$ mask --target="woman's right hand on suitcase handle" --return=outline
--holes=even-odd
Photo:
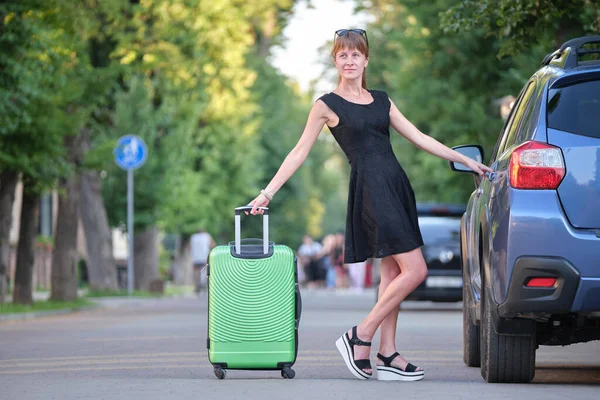
[[[265,195],[261,194],[258,196],[247,205],[252,206],[253,206],[252,211],[251,209],[250,214],[254,215],[258,214],[260,215],[264,214],[264,210],[260,209],[257,208],[260,207],[266,207],[269,203],[270,202]],[[246,210],[245,214],[248,215],[248,213]]]

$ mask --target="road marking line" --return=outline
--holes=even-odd
[[[132,341],[155,340],[198,340],[198,336],[140,336],[136,337],[131,337],[121,338],[117,337],[107,338],[91,338],[83,339],[80,341],[87,342],[109,342]]]
[[[16,368],[47,367],[93,365],[106,365],[114,364],[118,365],[127,364],[161,362],[159,363],[198,362],[208,362],[208,356],[204,353],[201,357],[193,356],[154,358],[130,358],[118,356],[111,359],[97,359],[93,358],[72,360],[42,360],[12,363],[4,365],[0,365],[0,372]],[[339,355],[335,357],[299,356],[296,361],[297,364],[303,364],[306,362],[318,362],[320,366],[321,364],[340,360]],[[442,361],[462,361],[458,358],[437,357],[435,358],[420,358],[419,363],[428,363]]]
[[[70,356],[26,358],[4,359],[0,359],[1,364],[11,363],[34,362],[56,362],[56,361],[105,359],[126,358],[134,359],[149,358],[190,357],[198,358],[203,357],[207,357],[208,352],[166,352],[164,353],[153,353],[121,354]],[[462,355],[462,351],[419,351],[404,351],[403,354],[408,358],[413,358],[428,359],[419,354],[434,355],[455,355],[459,357]],[[298,358],[302,359],[306,357],[305,355],[314,356],[321,358],[326,357],[339,358],[339,354],[337,351],[325,350],[300,350]],[[0,369],[4,366],[0,364]]]
[[[45,362],[36,363],[34,362],[18,363],[10,365],[4,365],[0,366],[0,372],[14,368],[37,367],[69,366],[94,365],[118,364],[116,365],[125,364],[133,364],[140,363],[140,364],[156,362],[167,363],[187,362],[200,361],[205,362],[205,359],[178,358],[158,359],[151,358],[139,359],[123,359],[117,358],[113,360],[104,359],[106,360],[94,360],[92,359],[88,360]]]
[[[197,341],[200,339],[196,336],[135,336],[133,337],[128,337],[84,338],[76,340],[79,342],[115,342],[136,341],[134,342],[149,340],[193,340]],[[43,344],[49,344],[64,343],[67,341],[71,344],[71,341],[65,340],[35,340],[31,341],[28,341],[28,343]],[[0,342],[1,345],[9,345],[13,342]]]
[[[109,366],[86,367],[68,368],[57,368],[12,370],[0,371],[0,375],[14,375],[23,374],[23,375],[44,373],[85,372],[110,371],[127,370],[158,369],[164,370],[167,369],[179,369],[183,368],[198,369],[207,369],[212,370],[214,366],[207,364],[189,363],[191,364],[178,364],[174,365],[164,364],[154,364],[134,366],[129,365]],[[318,367],[328,367],[344,369],[344,365],[340,362],[334,363],[321,363],[295,364],[294,367],[296,370],[303,369],[308,369]],[[442,366],[453,365],[457,363],[439,362],[429,364],[425,369],[431,369],[431,365],[438,365]],[[241,372],[253,370],[238,370]]]
[[[0,362],[4,363],[9,362],[35,361],[46,360],[78,360],[95,359],[93,358],[101,359],[121,357],[122,358],[132,358],[155,357],[182,356],[188,355],[191,356],[204,356],[208,354],[205,352],[178,352],[176,353],[150,353],[124,354],[102,355],[69,356],[64,357],[30,358],[0,359]]]

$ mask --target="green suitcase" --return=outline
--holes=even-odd
[[[220,379],[225,378],[227,369],[265,370],[281,370],[282,377],[291,379],[296,375],[291,367],[296,360],[298,347],[298,329],[301,311],[301,301],[297,278],[297,262],[293,252],[288,246],[276,245],[268,240],[268,208],[261,208],[266,211],[263,216],[263,239],[241,239],[240,215],[253,207],[246,206],[235,208],[235,241],[226,246],[217,246],[211,251],[207,268],[208,284],[208,333],[207,344],[209,360],[214,367],[215,375]]]

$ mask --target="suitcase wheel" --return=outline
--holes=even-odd
[[[226,376],[226,370],[225,370],[220,367],[215,367],[214,370],[215,376],[220,380],[224,379]]]
[[[295,376],[295,371],[289,367],[283,367],[282,371],[281,369],[281,374],[284,379],[293,379]]]

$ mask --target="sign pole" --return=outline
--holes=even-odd
[[[118,139],[117,143],[113,151],[116,164],[127,171],[127,222],[128,244],[127,277],[127,287],[129,296],[133,296],[134,284],[134,222],[134,183],[133,174],[134,170],[140,167],[145,163],[148,153],[146,145],[141,137],[134,135],[125,135]]]
[[[133,205],[134,199],[133,192],[134,194],[134,188],[133,169],[127,169],[127,229],[129,238],[128,242],[129,246],[128,255],[128,276],[127,280],[128,284],[128,295],[132,297],[134,286],[134,229],[133,225],[134,215],[134,209]]]

